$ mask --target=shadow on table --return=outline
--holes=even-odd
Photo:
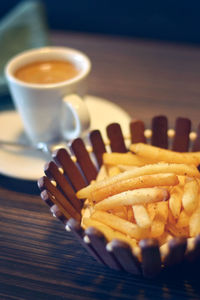
[[[60,236],[55,237],[53,231],[49,231],[48,242],[53,241],[56,243],[56,249],[52,246],[50,256],[58,258],[57,272],[53,275],[61,273],[63,280],[66,280],[68,287],[68,293],[72,292],[75,286],[78,295],[85,295],[85,299],[170,299],[198,299],[200,295],[200,286],[198,278],[198,271],[200,267],[200,261],[198,264],[182,265],[167,271],[162,271],[159,277],[155,279],[145,279],[138,276],[132,275],[122,271],[115,271],[101,265],[92,258],[89,255],[86,250],[82,248],[80,244],[76,241],[71,233],[66,232],[66,238],[63,239],[62,229],[63,231],[64,229],[61,223],[60,226]]]
[[[0,175],[0,187],[6,188],[13,191],[21,193],[25,193],[33,195],[39,195],[40,193],[38,186],[36,181],[27,180],[23,180],[9,177],[4,175]]]

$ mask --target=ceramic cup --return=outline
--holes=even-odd
[[[64,139],[68,141],[73,139],[79,136],[83,136],[89,128],[90,122],[90,116],[86,105],[83,99],[86,92],[88,74],[90,73],[91,63],[88,57],[84,54],[74,49],[63,47],[46,47],[26,51],[12,58],[7,64],[5,69],[5,73],[13,101],[17,110],[21,116],[25,131],[28,137],[33,144],[37,144],[41,142],[46,143],[56,142]],[[78,71],[77,75],[70,79],[58,83],[46,84],[34,84],[25,82],[16,78],[14,74],[20,68],[36,61],[43,61],[46,60],[66,60],[74,64]]]

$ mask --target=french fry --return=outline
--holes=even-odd
[[[115,215],[121,218],[126,219],[127,219],[127,211],[126,207],[122,206],[121,207],[117,207],[111,210],[110,212]]]
[[[132,170],[136,168],[137,168],[137,166],[123,165],[119,164],[118,166],[121,172]]]
[[[110,242],[114,238],[127,242],[132,247],[134,251],[139,249],[138,241],[145,238],[156,238],[159,243],[162,254],[162,256],[168,252],[168,241],[174,237],[185,237],[193,239],[198,234],[200,234],[200,198],[199,194],[200,178],[200,173],[196,166],[200,163],[200,152],[190,153],[181,153],[156,147],[149,145],[139,143],[131,145],[130,149],[136,153],[105,153],[103,159],[104,164],[101,168],[96,180],[92,181],[90,185],[77,192],[77,197],[85,200],[84,208],[82,210],[82,224],[84,228],[92,226],[100,230]]]
[[[173,187],[170,193],[169,203],[169,207],[171,211],[174,218],[177,219],[179,217],[181,210],[182,202],[183,188],[180,186],[176,186],[174,187]]]
[[[155,213],[155,217],[160,220],[164,223],[168,222],[167,221],[168,215],[168,203],[167,201],[163,201],[161,202],[151,203],[151,205],[154,205]]]
[[[99,202],[94,206],[95,210],[108,210],[117,207],[117,206],[141,204],[145,204],[151,202],[155,202],[168,200],[169,194],[167,190],[162,188],[155,187],[153,188],[147,188],[139,189],[131,191],[126,191],[112,196],[105,199],[100,202]]]
[[[194,211],[190,218],[189,225],[189,229],[190,237],[193,237],[199,234],[200,232],[200,205],[198,205],[197,209]]]
[[[190,156],[195,157],[198,163],[199,166],[200,162],[200,152],[199,151],[197,152],[184,152],[183,154],[187,156]]]
[[[126,207],[127,209],[127,220],[131,222],[135,222],[135,220],[133,212],[132,206],[128,206]]]
[[[96,228],[103,233],[108,241],[112,241],[114,239],[118,239],[125,242],[129,243],[131,247],[133,247],[137,246],[137,242],[135,239],[131,238],[126,235],[122,233],[117,230],[114,230],[110,227],[99,221],[89,218],[84,218],[83,221],[83,225],[85,229],[89,227],[94,227]]]
[[[183,188],[184,185],[186,180],[186,176],[178,176],[179,184],[179,186]]]
[[[108,166],[107,169],[108,176],[111,177],[119,174],[120,173],[121,173],[120,169],[116,166]]]
[[[149,230],[140,228],[139,226],[128,221],[120,218],[109,213],[102,211],[95,211],[91,216],[92,219],[96,220],[101,222],[103,219],[104,224],[108,226],[109,226],[115,230],[117,230],[125,234],[126,234],[132,238],[134,238],[138,240],[140,239],[147,238],[149,235]]]
[[[162,221],[162,220],[157,217],[154,217],[156,218],[152,221],[151,228],[150,236],[153,238],[155,238],[159,237],[164,233],[165,225]]]
[[[178,237],[188,237],[189,235],[189,231],[188,227],[177,228],[174,224],[169,224],[169,222],[166,226],[166,229],[173,235],[171,236]]]
[[[168,221],[166,221],[170,224],[176,225],[174,224],[176,224],[176,220],[173,215],[170,209],[168,211]]]
[[[190,214],[193,213],[198,204],[199,199],[198,197],[199,191],[199,187],[198,183],[195,179],[191,179],[193,180],[186,182],[185,187],[184,185],[184,190],[182,198],[182,204],[186,212],[186,213]]]
[[[106,172],[106,168],[103,164],[100,169],[96,178],[96,181],[100,181],[103,180],[108,177],[107,170]]]
[[[104,153],[103,156],[103,163],[106,165],[117,165],[122,164],[120,165],[137,166],[142,166],[150,162],[150,160],[147,160],[140,158],[136,155],[130,152],[126,153],[119,153],[114,152],[110,153]]]
[[[136,143],[138,144],[132,144],[129,149],[141,157],[145,159],[151,158],[153,163],[154,162],[159,162],[178,163],[182,164],[183,163],[190,165],[194,165],[198,167],[199,161],[195,155],[194,155],[172,151],[173,150],[164,149],[150,145],[141,143]]]
[[[178,218],[176,225],[177,228],[185,227],[189,226],[190,218],[190,216],[184,211],[186,210],[182,210]]]
[[[152,222],[155,217],[156,215],[156,207],[155,203],[148,203],[146,206],[149,217]]]
[[[174,174],[173,173],[165,174],[164,174],[160,173],[162,174],[146,175],[141,176],[134,178],[126,179],[121,181],[117,184],[112,184],[98,189],[90,192],[90,199],[94,202],[96,203],[106,198],[119,193],[129,190],[152,187],[157,186],[173,186],[179,183],[178,177]]]
[[[133,205],[132,208],[134,213],[134,217],[139,227],[144,228],[149,228],[151,225],[151,221],[147,212],[146,208],[142,205]]]
[[[195,177],[200,178],[200,174],[197,168],[193,166],[191,166],[184,164],[176,164],[160,163],[156,163],[156,164],[141,166],[143,167],[137,167],[132,170],[126,171],[115,176],[107,178],[104,180],[97,182],[92,185],[88,185],[88,186],[80,190],[76,194],[78,198],[83,199],[90,197],[91,190],[92,191],[93,191],[103,187],[108,186],[111,184],[117,184],[122,180],[128,179],[130,178],[134,178],[145,175],[151,175],[161,173],[173,173],[177,175],[183,175],[191,177]]]

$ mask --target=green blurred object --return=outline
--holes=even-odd
[[[10,58],[19,53],[28,49],[40,47],[49,45],[48,32],[46,20],[45,11],[43,6],[41,2],[37,1],[23,1],[18,4],[15,8],[0,21],[0,95],[5,94],[8,92],[5,78],[4,73],[4,69],[6,64]]]

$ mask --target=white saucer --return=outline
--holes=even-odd
[[[27,150],[16,148],[0,147],[0,172],[1,174],[20,179],[37,181],[44,174],[43,170],[45,162],[49,160],[46,155],[39,151],[35,150]],[[128,133],[130,117],[127,113],[118,106],[106,100],[92,96],[87,96],[86,101],[91,117],[91,129],[99,129],[101,132],[104,139],[107,139],[106,131],[105,129],[107,125],[113,122],[119,122],[125,135]],[[5,111],[0,113],[0,140],[17,141],[21,141],[25,142],[26,138],[23,129],[21,119],[16,111]]]

